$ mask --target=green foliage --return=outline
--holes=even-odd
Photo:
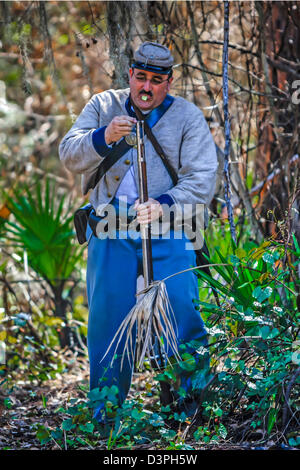
[[[5,218],[0,217],[0,240],[4,238],[5,236],[5,226],[6,222]]]
[[[235,437],[231,427],[231,421],[243,415],[239,440],[251,439],[253,432],[262,432],[265,440],[282,432],[283,416],[287,388],[299,363],[294,346],[297,336],[297,316],[293,292],[296,288],[290,269],[294,270],[294,265],[285,266],[283,262],[285,254],[284,248],[274,243],[266,243],[247,253],[241,249],[236,249],[226,257],[216,248],[214,260],[207,261],[217,265],[212,277],[199,271],[199,282],[216,289],[221,297],[221,307],[201,301],[200,303],[210,335],[209,350],[211,358],[208,362],[207,349],[203,342],[192,341],[181,345],[182,360],[168,367],[155,377],[158,382],[168,382],[178,398],[178,404],[186,397],[179,378],[183,375],[192,381],[198,412],[201,419],[200,424],[191,426],[191,418],[181,408],[161,407],[157,401],[145,406],[149,393],[148,387],[123,403],[121,408],[118,404],[118,390],[116,386],[108,387],[104,382],[102,387],[88,392],[86,400],[72,399],[66,408],[58,407],[57,412],[61,419],[61,424],[55,428],[38,425],[37,436],[43,446],[56,442],[57,447],[70,449],[91,448],[117,449],[121,448],[132,449],[146,443],[167,449],[192,449],[198,446],[215,446]],[[101,403],[105,403],[102,416],[109,421],[106,425],[99,424],[93,417],[93,412]],[[288,444],[294,447],[299,445],[298,435],[293,432],[293,420],[290,416],[292,428],[287,436]],[[291,388],[288,404],[291,414],[295,413],[297,404],[295,392]],[[189,430],[189,434],[183,436],[182,429]]]
[[[9,409],[13,406],[12,405],[10,398],[5,398],[3,403],[6,408]]]
[[[74,243],[74,233],[72,227],[73,212],[64,213],[65,196],[57,197],[56,186],[47,179],[44,192],[41,183],[37,181],[34,188],[25,185],[21,188],[16,189],[13,198],[6,194],[7,203],[17,222],[7,222],[8,239],[27,253],[30,266],[47,281],[53,285],[57,284],[62,280],[68,279],[76,268],[78,262],[82,255],[82,248]]]
[[[128,400],[119,408],[117,398],[118,390],[116,386],[109,387],[105,386],[100,390],[96,389],[89,391],[86,400],[78,399],[71,399],[68,408],[58,407],[57,414],[65,416],[60,425],[55,430],[41,425],[36,425],[36,435],[43,446],[54,440],[59,447],[65,447],[65,441],[68,448],[79,448],[83,445],[87,445],[91,448],[98,448],[99,442],[105,442],[105,449],[132,448],[141,443],[161,439],[169,443],[176,439],[176,432],[166,428],[163,418],[159,413],[145,409],[143,399],[137,396],[132,400]],[[103,416],[107,417],[109,425],[101,424],[93,418],[93,412],[100,402],[104,402]]]
[[[235,408],[243,402],[242,408],[251,418],[251,429],[262,428],[267,436],[278,429],[282,423],[282,410],[286,403],[285,388],[290,381],[299,363],[293,354],[293,345],[297,339],[299,314],[297,313],[295,292],[299,281],[295,281],[295,264],[284,265],[285,249],[277,243],[269,241],[247,253],[243,250],[237,249],[224,258],[220,249],[215,248],[215,258],[207,262],[218,265],[213,268],[216,274],[210,276],[199,270],[200,286],[204,283],[217,291],[221,299],[221,308],[200,300],[202,314],[206,321],[211,337],[210,345],[211,363],[217,379],[206,397],[207,403],[225,403],[224,414],[225,419],[233,414]],[[296,406],[295,394],[289,397],[289,409],[294,410]],[[203,440],[207,430],[203,428],[199,435]],[[208,408],[204,406],[203,414],[207,415]]]
[[[210,335],[209,345],[195,341],[180,345],[181,359],[177,364],[171,357],[171,364],[155,376],[156,382],[168,382],[176,398],[178,407],[161,407],[149,387],[118,407],[118,387],[105,385],[88,393],[86,400],[76,399],[70,401],[70,406],[56,410],[62,421],[56,428],[37,424],[36,435],[43,447],[54,443],[61,448],[99,448],[113,449],[122,448],[130,449],[149,442],[167,449],[193,449],[181,431],[186,428],[196,445],[215,445],[234,436],[230,423],[236,416],[245,416],[245,424],[238,439],[250,439],[254,432],[262,432],[265,440],[286,430],[289,445],[299,446],[298,436],[293,432],[297,398],[293,387],[287,392],[299,363],[297,332],[298,313],[296,307],[296,293],[299,287],[296,274],[299,262],[300,249],[296,239],[287,248],[269,240],[258,247],[244,239],[237,248],[232,245],[230,238],[222,237],[219,232],[216,237],[222,241],[221,247],[215,246],[211,259],[207,259],[207,264],[214,264],[211,276],[201,271],[197,272],[200,291],[205,288],[207,293],[214,289],[220,297],[221,307],[201,298],[199,306]],[[82,251],[74,243],[74,234],[71,226],[72,218],[64,209],[64,197],[56,202],[55,187],[47,181],[44,190],[38,181],[33,190],[26,186],[7,199],[7,204],[15,219],[3,222],[11,243],[22,252],[26,251],[30,266],[55,289],[69,279],[78,267]],[[2,318],[7,346],[7,361],[5,366],[13,377],[14,373],[25,372],[29,381],[43,381],[63,372],[66,366],[59,353],[59,331],[64,325],[63,317],[40,306],[28,315],[15,305],[8,317]],[[80,330],[80,335],[86,336],[87,310],[82,296],[77,296],[66,318]],[[192,426],[190,417],[180,405],[191,398],[196,404],[195,409],[202,422]],[[101,425],[93,417],[93,411],[104,402],[103,417],[108,420],[108,425]],[[182,380],[191,380],[194,395],[187,398]],[[61,288],[60,293],[62,299],[69,295],[69,290]],[[8,409],[12,406],[9,397],[3,405]],[[154,398],[153,404],[144,406],[149,397]],[[47,409],[47,400],[42,396],[42,406]],[[6,262],[0,270],[6,276]],[[289,411],[286,418],[283,412],[285,407]],[[297,375],[295,385],[300,381]]]
[[[209,276],[201,271],[198,273],[199,281],[216,289],[221,297],[221,307],[201,301],[200,305],[210,334],[210,362],[207,357],[207,349],[203,342],[194,341],[180,346],[182,360],[167,367],[155,377],[158,382],[168,382],[179,403],[187,398],[181,384],[182,377],[191,379],[197,404],[198,413],[203,423],[191,429],[192,436],[197,445],[216,445],[231,437],[230,421],[239,413],[243,414],[246,424],[242,429],[242,439],[261,429],[266,440],[280,431],[284,423],[282,410],[286,404],[286,390],[299,363],[293,347],[297,337],[297,319],[294,294],[296,287],[291,271],[295,269],[294,265],[284,266],[285,249],[279,245],[269,242],[247,252],[240,248],[224,257],[218,248],[215,252],[215,258],[207,263],[216,264],[214,276]],[[116,386],[109,387],[104,384],[102,388],[89,391],[87,402],[74,404],[68,410],[60,410],[68,415],[56,431],[68,433],[68,446],[78,448],[84,439],[93,448],[97,446],[97,436],[106,439],[106,449],[127,448],[131,449],[144,442],[160,443],[165,449],[194,449],[183,437],[180,429],[191,425],[191,419],[181,408],[153,406],[149,408],[144,406],[145,398],[149,395],[148,390],[118,406],[118,390]],[[92,417],[91,411],[104,402],[103,417],[109,420],[108,426],[101,426]],[[293,414],[296,409],[296,395],[292,389],[288,398],[288,406]],[[295,446],[299,445],[297,436],[290,432],[289,445]],[[176,428],[172,429],[167,425],[171,420]],[[64,444],[61,436],[60,445]]]
[[[55,315],[48,314],[44,321],[47,326],[54,326],[59,334],[59,340],[62,347],[73,344],[75,336],[77,342],[81,343],[81,335],[85,336],[86,328],[82,327],[82,307],[74,305],[74,312],[67,312],[68,306],[71,305],[73,288],[80,279],[81,261],[84,247],[80,247],[75,239],[75,234],[73,230],[73,206],[66,207],[65,195],[59,195],[55,184],[47,179],[44,186],[38,180],[31,186],[24,184],[16,188],[12,196],[3,191],[7,209],[10,213],[9,218],[5,220],[5,236],[8,249],[14,251],[13,258],[28,259],[28,265],[50,286],[52,293],[52,298],[55,308]],[[56,341],[57,335],[55,334],[50,341]]]
[[[300,436],[296,436],[294,439],[294,437],[290,438],[288,442],[289,442],[289,445],[295,447],[300,446]]]
[[[219,422],[218,418],[213,418],[214,414],[212,413],[211,419],[209,421],[207,426],[199,426],[193,435],[196,441],[201,442],[205,444],[211,443],[215,443],[226,439],[228,433],[226,428],[223,424]],[[220,416],[220,414],[215,413],[215,416]]]
[[[263,435],[264,440],[280,435],[285,427],[289,445],[296,447],[299,443],[293,419],[297,405],[297,397],[292,386],[287,398],[286,393],[299,364],[297,333],[298,314],[294,294],[298,288],[295,272],[299,261],[296,257],[299,251],[297,243],[288,247],[288,253],[296,258],[296,262],[285,264],[286,248],[270,241],[258,247],[249,246],[246,241],[241,247],[228,250],[227,256],[216,246],[213,255],[207,262],[215,265],[211,277],[201,271],[197,272],[200,288],[215,289],[220,296],[221,306],[201,300],[199,304],[210,336],[208,348],[203,342],[193,341],[180,345],[181,359],[177,364],[171,357],[172,366],[168,366],[155,377],[157,382],[168,382],[180,405],[187,398],[182,384],[182,378],[191,380],[200,424],[191,425],[191,417],[187,415],[183,408],[163,407],[146,385],[144,392],[136,393],[119,408],[118,401],[118,390],[116,386],[108,387],[104,382],[102,388],[89,391],[86,399],[72,399],[68,407],[56,409],[61,422],[56,428],[39,424],[36,428],[36,434],[42,446],[55,445],[63,449],[97,448],[116,449],[121,448],[132,449],[149,442],[162,448],[171,449],[191,449],[201,445],[214,446],[236,437],[230,423],[242,415],[245,422],[240,424],[241,430],[236,439],[244,440],[259,432]],[[28,370],[30,380],[45,380],[64,370],[65,365],[59,359],[59,340],[56,328],[63,323],[61,318],[41,309],[29,318],[17,309],[8,321],[7,339],[12,342],[8,352],[8,365],[11,370]],[[80,323],[84,336],[87,332],[82,322],[87,320],[87,311],[81,295],[73,303],[71,320]],[[104,403],[103,418],[108,419],[108,425],[101,425],[93,417],[93,412],[100,403]],[[39,338],[33,336],[30,322],[39,332]],[[283,410],[287,403],[290,413],[284,419]],[[154,399],[149,406],[146,401],[150,397]],[[43,407],[47,409],[47,401],[43,398]],[[8,409],[11,403],[8,399],[5,405]],[[193,446],[186,438],[193,439]],[[299,375],[295,380],[295,386],[299,381]],[[183,436],[182,429],[189,433]]]
[[[6,344],[6,363],[0,366],[0,370],[9,374],[9,378],[12,383],[19,374],[25,375],[27,381],[38,383],[47,380],[55,378],[56,374],[61,374],[66,368],[66,363],[59,349],[59,340],[57,330],[57,325],[61,326],[62,320],[50,314],[41,308],[39,309],[33,308],[32,314],[27,314],[23,312],[14,311],[9,317],[2,314],[0,308],[0,317]],[[46,405],[46,400],[44,397],[44,408]]]

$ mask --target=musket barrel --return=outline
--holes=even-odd
[[[141,203],[145,203],[148,199],[148,192],[147,181],[146,164],[144,146],[144,121],[138,121],[136,129],[137,129],[137,156],[138,166],[139,188],[139,198]],[[153,280],[153,267],[152,256],[151,233],[151,226],[149,223],[148,227],[140,225],[141,236],[142,240],[143,263],[143,267],[144,281],[145,287],[149,286]]]

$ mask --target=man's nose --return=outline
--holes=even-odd
[[[150,91],[152,86],[150,79],[147,79],[144,83],[144,87],[143,87],[145,91]]]

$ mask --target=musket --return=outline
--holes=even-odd
[[[139,191],[139,195],[140,203],[145,203],[148,199],[147,175],[146,170],[146,165],[144,143],[144,121],[138,121],[136,126],[137,142],[137,155],[138,171]],[[143,264],[143,268],[144,280],[145,288],[151,284],[153,280],[153,264],[152,257],[151,234],[151,226],[149,222],[148,226],[140,225],[140,229],[142,242]]]

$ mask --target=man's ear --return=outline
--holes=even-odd
[[[170,89],[171,85],[173,81],[173,78],[175,77],[170,77],[167,83],[168,92]]]
[[[129,74],[130,78],[132,78],[133,72],[133,68],[129,68]]]

